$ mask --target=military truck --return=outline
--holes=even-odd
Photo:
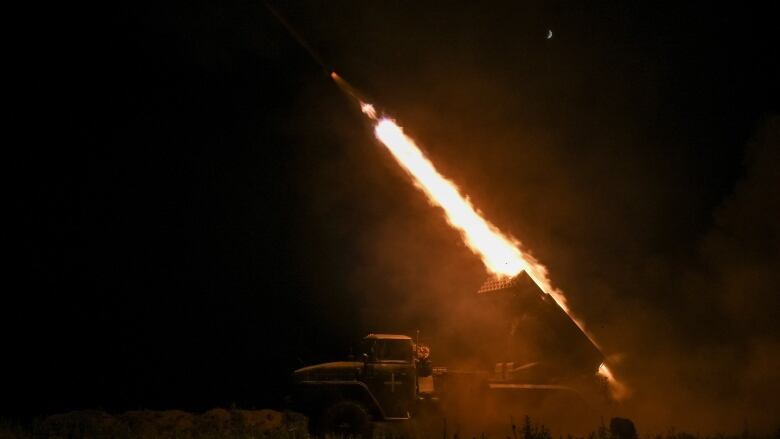
[[[573,418],[574,406],[591,407],[607,399],[606,381],[597,373],[604,358],[600,351],[550,296],[543,292],[527,274],[522,273],[512,279],[488,280],[476,294],[474,318],[460,321],[463,337],[451,333],[455,345],[466,346],[470,343],[482,358],[468,367],[432,367],[429,348],[414,342],[410,336],[393,334],[370,334],[363,339],[358,361],[339,361],[305,367],[294,371],[294,408],[310,417],[310,429],[316,434],[370,435],[373,421],[393,421],[406,420],[441,403],[441,409],[460,419],[467,417],[481,419],[498,414],[505,415],[507,406],[522,407],[524,412],[542,415],[551,402],[559,404],[549,410],[559,422],[561,412]]]
[[[342,361],[325,363],[302,368],[293,372],[294,388],[293,402],[294,408],[310,417],[310,430],[316,434],[362,435],[369,438],[373,421],[400,421],[410,419],[422,402],[432,398],[432,370],[429,358],[430,348],[414,343],[410,336],[394,334],[370,334],[362,340],[359,361]]]

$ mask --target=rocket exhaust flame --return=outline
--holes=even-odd
[[[319,55],[276,9],[266,1],[265,5],[271,13],[312,58],[334,81],[343,92],[357,101],[363,113],[375,123],[375,135],[390,151],[402,167],[414,178],[416,186],[427,195],[431,203],[444,209],[448,222],[461,233],[467,246],[480,257],[490,273],[498,277],[514,277],[524,270],[537,285],[556,302],[598,349],[598,346],[580,321],[573,316],[569,310],[563,292],[553,287],[549,279],[546,267],[529,255],[522,252],[518,241],[504,235],[492,224],[482,217],[467,199],[460,194],[456,186],[440,174],[417,146],[392,119],[379,118],[373,105],[366,102],[355,89],[328,66]],[[599,368],[599,374],[607,380],[616,399],[620,399],[628,394],[626,387],[616,380],[604,363]]]
[[[629,393],[628,388],[621,382],[616,379],[606,364],[602,363],[599,367],[598,374],[604,378],[607,382],[611,393],[613,397],[617,400],[621,400],[627,397]]]
[[[378,118],[373,105],[360,101],[361,109],[368,117],[377,122],[375,126],[375,135],[388,149],[401,166],[413,177],[416,184],[428,197],[433,204],[443,208],[449,223],[461,233],[467,246],[480,257],[490,273],[498,277],[513,277],[525,270],[538,286],[553,298],[563,310],[569,313],[565,298],[561,291],[553,287],[547,275],[547,269],[532,257],[521,251],[519,242],[505,235],[480,215],[467,198],[461,195],[455,185],[440,174],[422,152],[412,139],[405,135],[401,127],[389,118]],[[581,323],[574,321],[582,328]]]
[[[513,277],[525,271],[541,290],[553,298],[556,302],[598,349],[598,346],[580,321],[572,315],[567,305],[565,296],[562,291],[552,286],[546,267],[530,255],[523,252],[519,241],[503,234],[498,228],[484,218],[465,196],[461,194],[455,184],[440,174],[411,138],[390,118],[378,116],[376,109],[360,97],[356,90],[334,72],[330,75],[342,90],[357,101],[363,113],[374,122],[374,135],[390,152],[402,168],[410,174],[416,186],[424,192],[432,204],[443,209],[449,224],[460,232],[466,245],[482,260],[487,270],[496,277]],[[606,365],[602,364],[599,368],[599,374],[606,379],[614,397],[619,400],[627,394],[627,390],[623,384],[617,381]]]
[[[409,137],[404,134],[403,130],[390,119],[382,118],[377,121],[375,128],[375,135],[390,151],[399,163],[414,179],[419,188],[424,191],[432,203],[444,209],[448,222],[461,232],[468,247],[482,258],[484,264],[491,272],[499,276],[513,276],[519,274],[526,266],[522,253],[513,242],[480,216],[470,202],[461,195],[455,185],[443,177]],[[373,109],[364,105],[368,113]]]

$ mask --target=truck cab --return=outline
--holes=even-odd
[[[387,334],[371,334],[364,338],[362,351],[364,357],[365,373],[363,380],[376,398],[385,413],[385,417],[394,418],[409,418],[417,393],[417,379],[414,348],[411,338],[403,335]]]
[[[309,416],[311,429],[317,433],[332,433],[352,435],[366,435],[372,421],[389,421],[410,419],[414,410],[416,400],[421,396],[419,378],[430,377],[431,369],[428,359],[429,348],[415,344],[409,336],[395,334],[370,334],[362,339],[358,361],[344,361],[325,363],[309,366],[293,371],[294,389],[294,408]]]

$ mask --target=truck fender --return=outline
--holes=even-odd
[[[297,386],[295,399],[296,405],[307,415],[317,414],[322,410],[337,402],[347,400],[354,401],[364,406],[374,420],[385,420],[385,414],[380,405],[364,382],[356,381],[329,381],[302,381]]]

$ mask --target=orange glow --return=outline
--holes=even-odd
[[[382,118],[377,121],[375,128],[375,135],[390,151],[399,163],[414,179],[416,184],[428,197],[432,204],[439,206],[444,210],[449,223],[461,233],[467,246],[480,257],[490,273],[500,277],[513,277],[525,270],[544,292],[552,296],[564,311],[568,312],[565,298],[560,290],[553,288],[547,275],[547,269],[533,258],[520,250],[520,243],[516,240],[506,236],[484,218],[458,190],[455,184],[443,177],[426,157],[412,139],[405,135],[402,129],[393,120]],[[376,114],[372,105],[362,103],[363,111],[372,119],[376,119]]]
[[[376,120],[376,113],[375,109],[373,105],[368,103],[360,102],[361,110],[361,111],[373,120]]]
[[[521,242],[503,234],[498,228],[483,218],[467,198],[462,195],[455,184],[443,177],[410,137],[392,120],[384,117],[378,118],[375,108],[370,104],[360,101],[361,109],[371,120],[375,121],[375,135],[388,149],[401,166],[412,176],[417,187],[425,193],[432,204],[440,207],[444,210],[448,223],[460,232],[466,245],[482,260],[489,273],[498,277],[513,277],[524,271],[532,278],[542,291],[552,297],[591,341],[594,345],[598,346],[580,321],[571,314],[562,291],[552,286],[548,274],[547,268],[531,256],[521,251]],[[625,395],[625,387],[616,380],[603,363],[598,372],[607,378],[615,397]]]
[[[627,387],[615,378],[613,374],[604,362],[599,367],[598,373],[607,380],[608,385],[611,393],[613,397],[617,400],[621,400],[628,396],[628,391]]]
[[[461,232],[468,247],[482,258],[485,265],[492,273],[502,276],[514,276],[521,272],[526,265],[521,252],[510,240],[478,214],[470,202],[459,193],[455,185],[439,174],[431,163],[409,137],[404,134],[402,129],[389,119],[380,119],[375,128],[376,136],[390,151],[402,167],[414,177],[416,183],[428,196],[432,203],[443,208],[450,224]]]

